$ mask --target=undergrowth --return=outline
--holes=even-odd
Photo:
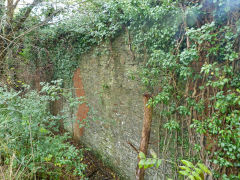
[[[61,81],[56,81],[51,84],[48,83],[42,84],[42,90],[39,92],[32,90],[29,87],[25,86],[24,91],[17,92],[12,89],[8,89],[5,87],[0,87],[0,168],[0,177],[7,179],[11,178],[14,179],[58,179],[62,178],[67,179],[71,179],[74,177],[84,177],[83,172],[86,166],[81,162],[83,158],[83,150],[79,150],[69,143],[70,135],[69,133],[60,134],[59,132],[60,120],[70,118],[64,115],[57,115],[53,116],[49,111],[49,102],[54,101],[65,94],[63,90],[60,87]]]

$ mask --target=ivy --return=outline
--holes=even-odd
[[[217,171],[213,173],[216,178],[233,179],[238,176],[237,171],[239,167],[239,151],[240,147],[239,136],[240,127],[239,120],[240,115],[239,74],[239,0],[230,1],[221,0],[217,1],[180,1],[164,0],[160,1],[150,0],[127,0],[125,1],[106,1],[93,3],[85,16],[78,12],[69,20],[63,21],[54,26],[47,26],[33,33],[24,39],[24,48],[20,55],[37,66],[42,65],[53,64],[54,72],[54,78],[60,77],[66,79],[71,78],[74,70],[78,67],[81,55],[89,51],[92,47],[100,45],[103,41],[111,41],[125,31],[129,32],[131,49],[139,62],[146,63],[139,74],[142,82],[151,93],[155,95],[149,103],[155,107],[164,122],[164,131],[170,138],[164,140],[163,155],[174,135],[179,140],[174,141],[176,147],[180,147],[182,159],[200,159],[204,162],[210,162],[211,166]],[[149,159],[147,167],[158,162]]]

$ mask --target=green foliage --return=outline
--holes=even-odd
[[[180,126],[179,125],[177,121],[173,120],[170,121],[165,124],[164,123],[164,128],[168,129],[169,130],[175,130],[179,129]]]
[[[145,42],[151,41],[154,44],[147,44],[146,51],[150,54],[150,58],[142,74],[143,83],[151,89],[161,89],[152,93],[157,94],[150,103],[156,107],[163,104],[166,108],[163,109],[161,113],[163,118],[167,118],[167,123],[163,126],[168,130],[175,130],[179,131],[179,125],[186,119],[192,129],[188,130],[192,137],[195,130],[203,136],[208,136],[209,138],[201,148],[206,153],[212,153],[211,162],[222,168],[231,168],[236,169],[239,165],[239,124],[239,86],[235,86],[238,81],[238,70],[233,66],[237,62],[239,53],[235,44],[240,40],[234,32],[236,30],[225,24],[225,21],[220,22],[218,18],[217,22],[205,23],[202,26],[186,27],[184,34],[176,34],[176,27],[173,32],[171,27],[166,25],[163,29],[168,29],[169,34],[162,34],[162,28],[155,29],[163,35],[160,39],[152,36],[151,38],[144,34]],[[225,176],[231,179],[237,178],[236,173],[233,175],[224,175],[219,171],[220,176]],[[172,11],[164,6],[160,6],[170,13]],[[200,13],[204,13],[204,7],[199,7]],[[147,35],[150,33],[153,26],[149,27]],[[211,152],[213,148],[208,148],[209,146],[214,147],[216,152]],[[171,31],[175,35],[170,38]],[[145,43],[137,43],[141,47]],[[177,4],[172,3],[171,9]],[[158,18],[164,17],[160,13]],[[190,148],[194,148],[191,141]],[[196,8],[189,5],[188,8]],[[149,13],[146,9],[143,13]],[[135,35],[139,40],[139,34]],[[163,41],[166,46],[161,45]],[[178,36],[177,42],[174,40]],[[194,119],[194,124],[190,124]],[[183,14],[179,13],[180,17]]]
[[[145,154],[142,152],[138,153],[140,154],[138,155],[140,160],[138,164],[139,168],[143,168],[145,169],[150,168],[156,166],[156,168],[159,168],[162,162],[162,160],[157,158],[157,154],[153,151],[151,151],[152,158],[146,158]]]
[[[184,166],[178,166],[174,163],[172,164],[176,165],[178,169],[182,169],[179,171],[179,175],[180,174],[187,177],[188,179],[193,180],[204,180],[204,175],[205,173],[209,175],[211,175],[212,174],[210,170],[203,164],[201,163],[197,163],[197,165],[195,166],[189,161],[185,160],[181,160],[181,161]],[[145,154],[142,152],[138,153],[140,154],[138,155],[140,160],[138,164],[139,168],[143,168],[145,169],[153,167],[159,168],[162,162],[167,160],[162,159],[158,159],[157,154],[153,151],[151,151],[151,154],[152,158],[147,158]],[[173,163],[170,161],[166,161],[170,163]]]
[[[180,173],[178,174],[180,174],[187,177],[188,179],[193,180],[204,180],[204,173],[211,175],[211,171],[203,164],[202,163],[198,163],[197,166],[195,166],[189,161],[185,160],[181,160],[181,161],[184,165],[185,166],[180,166],[178,167],[182,170],[178,172]]]
[[[15,171],[24,171],[28,172],[21,175],[23,179],[33,178],[35,176],[39,176],[43,178],[59,179],[61,177],[70,178],[74,175],[84,177],[83,172],[85,168],[85,165],[81,163],[83,156],[83,152],[72,145],[67,141],[71,137],[67,132],[62,136],[59,132],[60,120],[61,120],[67,117],[58,115],[56,116],[51,115],[49,111],[49,102],[57,100],[63,92],[59,86],[62,81],[56,81],[51,85],[48,83],[43,85],[42,90],[38,93],[37,91],[31,90],[26,86],[24,92],[17,92],[0,86],[0,132],[1,130],[0,139],[0,157],[3,159],[0,162],[6,165],[12,166]],[[11,159],[14,154],[15,158]]]
[[[89,51],[94,46],[98,45],[105,40],[112,39],[117,36],[122,28],[124,21],[123,17],[121,15],[120,8],[121,2],[111,2],[98,2],[88,3],[84,6],[76,10],[77,12],[68,19],[60,22],[52,26],[46,26],[32,33],[24,39],[24,48],[21,54],[31,62],[35,67],[44,67],[50,64],[53,64],[54,75],[53,79],[60,78],[70,80],[74,71],[78,67],[81,57],[81,55]]]
[[[177,137],[174,142],[176,147],[181,147],[181,159],[192,158],[196,160],[200,159],[198,151],[202,152],[204,162],[209,159],[218,171],[214,175],[218,178],[236,178],[239,166],[240,152],[239,131],[240,127],[239,120],[240,115],[239,92],[240,79],[239,72],[239,0],[230,1],[221,0],[217,1],[181,1],[129,0],[124,1],[97,1],[86,8],[87,15],[77,13],[68,20],[63,21],[54,26],[48,26],[40,29],[24,39],[24,48],[20,55],[37,66],[46,66],[53,63],[55,78],[60,77],[66,79],[72,78],[72,73],[78,65],[81,54],[89,51],[91,47],[100,45],[104,41],[111,41],[125,30],[129,33],[131,49],[136,56],[136,60],[146,63],[139,75],[146,88],[155,95],[148,103],[158,109],[162,106],[160,114],[162,120],[166,121],[163,127],[165,132],[170,133],[164,145],[168,149],[174,133]],[[151,167],[158,162],[156,158],[144,158],[142,154],[141,167]],[[108,85],[103,85],[103,89],[108,89]]]

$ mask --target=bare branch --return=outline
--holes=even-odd
[[[7,3],[7,13],[6,13],[8,17],[9,22],[12,22],[13,16],[13,0],[8,0]]]
[[[62,11],[64,9],[59,9],[61,10],[58,10],[52,13],[51,16],[50,16],[40,23],[35,25],[24,32],[18,36],[13,39],[2,52],[0,52],[1,53],[0,56],[0,57],[4,56],[6,52],[15,42],[16,41],[20,38],[36,29],[47,24],[48,22],[52,20],[52,18]]]
[[[9,39],[5,37],[0,34],[0,38],[1,38],[8,41],[9,42],[11,42],[11,40],[9,40]]]
[[[33,8],[39,4],[40,3],[44,1],[42,0],[34,0],[32,4],[30,5],[29,6],[26,11],[25,13],[18,22],[15,28],[14,27],[14,31],[16,31],[20,29],[21,29],[22,25],[26,20],[29,16]]]
[[[20,0],[16,0],[15,4],[13,6],[14,11],[15,10]]]

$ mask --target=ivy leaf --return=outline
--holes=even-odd
[[[142,152],[139,153],[139,158],[142,159],[146,159],[146,157],[144,153]]]
[[[143,167],[145,163],[145,159],[142,159],[140,160],[138,165],[140,169],[143,168]]]
[[[152,159],[150,158],[146,160],[144,164],[144,169],[146,169],[152,167],[153,167],[156,162],[156,159]]]

